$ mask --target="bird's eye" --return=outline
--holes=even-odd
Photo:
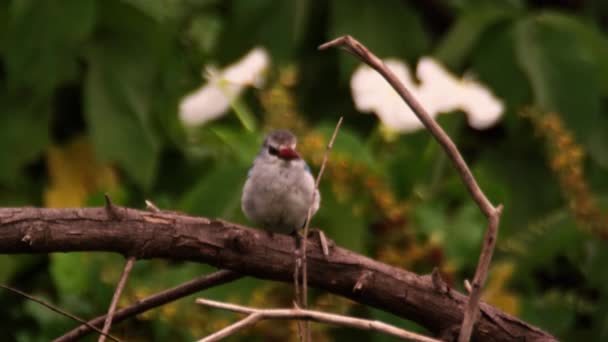
[[[279,152],[280,151],[276,148],[272,146],[268,146],[268,150],[271,155],[278,156]]]

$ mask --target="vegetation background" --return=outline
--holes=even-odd
[[[348,83],[358,61],[340,51],[318,52],[317,45],[343,34],[352,34],[381,57],[395,57],[413,66],[421,56],[433,56],[458,76],[470,72],[504,102],[506,110],[500,122],[487,131],[468,128],[464,114],[440,115],[438,120],[456,142],[491,201],[505,205],[496,253],[483,299],[565,340],[608,341],[608,213],[608,1],[551,0],[360,1],[86,0],[0,0],[0,206],[80,207],[101,205],[104,191],[119,205],[143,208],[146,197],[162,208],[247,223],[240,210],[240,192],[249,166],[266,131],[278,127],[290,128],[300,137],[299,150],[317,171],[326,143],[340,114],[346,117],[321,186],[323,205],[313,222],[339,244],[388,263],[422,274],[437,266],[453,287],[462,290],[463,280],[473,275],[486,223],[441,149],[425,130],[403,135],[386,130],[375,115],[356,112]],[[102,253],[71,253],[48,255],[0,255],[0,283],[11,284],[87,319],[106,311],[123,265],[122,256]],[[272,59],[264,86],[244,91],[225,116],[198,127],[187,127],[178,119],[179,100],[205,82],[200,71],[211,63],[220,67],[236,61],[257,45],[265,48]],[[237,319],[233,314],[200,308],[191,297],[149,312],[113,328],[113,332],[129,341],[195,340]],[[3,340],[47,341],[74,327],[77,323],[5,291],[0,291],[0,328]],[[207,265],[153,260],[137,262],[120,302],[121,306],[211,270]],[[204,292],[206,297],[265,307],[291,304],[291,286],[248,278]],[[422,331],[414,324],[324,293],[312,292],[314,308],[375,318]],[[295,325],[264,321],[233,340],[280,341],[297,338]],[[385,336],[314,324],[314,341],[344,340],[355,335],[358,341],[388,341]]]

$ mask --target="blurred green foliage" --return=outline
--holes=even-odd
[[[425,274],[437,265],[453,287],[462,289],[463,280],[473,276],[485,223],[442,150],[425,131],[404,135],[386,134],[376,117],[355,112],[348,81],[358,63],[353,57],[337,50],[318,52],[316,46],[343,33],[355,36],[380,56],[398,58],[413,66],[420,56],[434,56],[456,74],[472,73],[506,103],[506,112],[499,124],[483,132],[468,128],[461,112],[438,119],[456,142],[492,202],[505,204],[497,251],[484,299],[554,334],[562,340],[608,340],[608,279],[606,275],[608,225],[608,5],[603,0],[587,1],[529,0],[389,1],[107,0],[0,0],[0,147],[0,206],[34,205],[55,207],[100,205],[105,191],[120,205],[142,207],[147,197],[162,208],[247,223],[240,210],[240,190],[264,133],[271,128],[288,127],[300,135],[299,149],[317,171],[325,146],[339,115],[346,116],[322,184],[323,205],[313,222],[341,245],[386,262]],[[44,298],[86,319],[105,312],[123,265],[121,256],[98,253],[72,253],[46,256],[0,256],[0,281]],[[226,115],[201,127],[184,127],[178,116],[179,99],[202,84],[201,70],[208,65],[228,65],[256,46],[267,48],[272,61],[265,86],[245,91]],[[198,308],[189,298],[145,314],[112,329],[127,340],[194,340],[237,319],[233,314]],[[0,294],[0,328],[4,340],[47,341],[74,327],[76,323],[3,290]],[[137,262],[120,306],[210,271],[210,266],[155,260]],[[261,306],[291,305],[292,289],[287,285],[246,279],[203,293],[207,297]],[[312,304],[330,311],[373,317],[421,331],[413,323],[315,291]],[[233,340],[296,340],[295,326],[263,322]],[[316,341],[339,340],[354,336],[351,330],[313,325]],[[358,332],[356,340],[387,341],[385,336]]]

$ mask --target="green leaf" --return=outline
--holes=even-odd
[[[89,272],[82,271],[89,268],[90,263],[85,260],[89,257],[84,253],[71,253],[67,254],[53,254],[51,257],[50,273],[55,285],[61,294],[81,293],[91,288],[91,280]]]
[[[192,19],[187,34],[197,51],[203,55],[206,55],[211,53],[218,42],[222,27],[224,22],[219,15],[211,14],[199,15]]]
[[[111,39],[105,39],[102,35],[92,44],[87,53],[88,68],[85,84],[85,116],[97,155],[103,160],[115,162],[122,167],[134,182],[144,188],[148,188],[155,179],[159,155],[160,145],[158,134],[153,128],[152,106],[157,98],[162,97],[161,91],[162,87],[158,83],[160,59],[166,52],[169,42],[166,29],[133,9],[126,7],[112,9],[110,5],[103,13],[102,24],[103,29],[117,34]]]
[[[492,6],[493,7],[474,7],[460,15],[455,23],[447,34],[443,37],[435,50],[434,55],[452,69],[458,69],[462,67],[466,59],[477,46],[482,36],[494,25],[512,18],[515,14],[514,12]]]
[[[566,31],[570,34],[574,35],[581,48],[588,56],[591,67],[601,87],[601,91],[604,96],[608,95],[608,39],[592,25],[580,21],[576,18],[550,12],[542,15],[539,20],[546,24]],[[579,137],[583,143],[587,145],[589,154],[594,161],[604,168],[608,168],[608,153],[605,148],[608,144],[608,118],[604,108],[602,116],[587,118],[593,121],[588,127],[587,135],[583,137]],[[592,83],[585,89],[590,89],[595,92],[596,85]],[[569,81],[565,83],[569,86]]]
[[[329,33],[331,39],[344,35],[351,35],[365,45],[372,51],[381,58],[394,57],[411,61],[426,52],[429,46],[430,39],[423,25],[419,15],[407,2],[396,0],[372,1],[360,1],[354,6],[352,1],[344,0],[333,0],[331,4],[331,13]],[[340,53],[339,57],[341,62],[341,74],[343,79],[348,79],[359,61],[348,54]]]
[[[259,151],[263,138],[259,133],[255,132],[244,131],[241,129],[234,129],[227,126],[215,125],[211,125],[207,128],[214,136],[218,138],[223,146],[215,146],[216,149],[227,147],[230,154],[236,156],[243,165],[245,165],[252,162]]]
[[[191,214],[195,214],[210,217],[216,217],[229,220],[240,215],[240,205],[241,191],[247,176],[248,165],[232,162],[227,160],[212,166],[210,171],[194,186],[190,192],[186,194],[178,206],[180,210]]]
[[[31,255],[21,255],[17,256],[13,255],[0,255],[0,283],[4,284],[9,283],[11,279],[15,274],[21,270],[26,268],[34,262],[38,257]]]
[[[554,12],[544,12],[539,18],[542,22],[565,31],[575,36],[579,44],[590,56],[593,61],[593,65],[597,68],[601,80],[602,90],[605,95],[608,95],[608,38],[594,25],[580,20],[577,17],[569,16]]]
[[[524,105],[528,104],[532,95],[528,80],[517,60],[515,43],[516,35],[515,25],[510,22],[497,25],[485,33],[481,39],[472,57],[473,70],[481,81],[489,86],[496,95],[505,102],[506,112],[504,116],[504,120],[510,129],[508,133],[519,134],[523,133],[514,129],[521,121],[516,112]]]
[[[448,258],[457,268],[469,266],[474,266],[477,260],[486,224],[484,217],[477,206],[473,202],[468,202],[446,217],[447,207],[444,203],[424,203],[415,208],[414,218],[418,228],[429,236],[442,242]]]
[[[517,24],[517,55],[518,61],[529,79],[533,90],[536,104],[546,111],[552,111],[560,114],[570,129],[574,131],[580,141],[587,141],[589,132],[595,124],[598,117],[600,105],[600,88],[599,69],[592,52],[580,39],[575,31],[558,23],[562,22],[550,16],[529,17]],[[569,20],[564,16],[560,16],[565,21]]]
[[[365,217],[356,210],[354,202],[358,198],[348,201],[339,201],[331,190],[329,186],[321,186],[321,199],[320,208],[311,221],[311,227],[320,229],[324,231],[328,238],[333,240],[341,246],[365,254],[369,245],[369,236],[367,228],[369,223],[369,217]]]
[[[170,0],[121,0],[127,3],[138,9],[143,13],[158,21],[162,21],[168,19],[175,18],[179,14],[180,10],[184,5],[184,1]]]
[[[8,84],[13,89],[31,88],[39,94],[47,94],[61,82],[76,75],[77,70],[78,46],[91,34],[95,21],[95,1],[65,0],[58,1],[46,0],[40,1],[20,1],[13,3],[10,9],[9,20],[7,25],[8,32],[5,33],[4,61],[6,68]]]
[[[530,298],[524,299],[522,301],[521,319],[531,324],[537,325],[541,328],[551,332],[555,336],[559,336],[573,327],[576,317],[576,313],[573,309],[573,304],[565,302],[564,293],[557,291],[552,291],[547,293],[535,295]]]
[[[280,63],[288,61],[293,57],[297,44],[301,38],[300,34],[305,31],[299,28],[309,12],[303,4],[309,0],[285,1],[261,0],[254,1],[241,0],[230,2],[227,20],[230,24],[223,27],[224,31],[220,40],[226,42],[238,42],[238,44],[224,44],[219,52],[222,63],[232,61],[239,58],[254,46],[262,46],[268,49],[272,58]]]
[[[0,99],[0,103],[3,103],[3,112],[0,116],[0,145],[10,149],[10,153],[8,152],[0,153],[0,183],[11,185],[15,185],[23,167],[27,164],[35,161],[40,157],[43,152],[45,147],[49,140],[49,132],[50,116],[48,100],[38,100],[33,99],[29,102],[19,98],[12,98],[8,95],[9,98]]]
[[[361,137],[354,131],[344,126],[342,126],[336,137],[331,153],[337,155],[343,154],[355,161],[362,163],[371,169],[375,168],[376,164],[370,150],[364,143]],[[326,138],[326,142],[329,142],[335,129],[335,124],[325,123],[318,128]],[[329,162],[331,162],[331,155],[329,158]]]

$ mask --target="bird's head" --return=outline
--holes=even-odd
[[[284,160],[289,160],[300,159],[300,157],[296,151],[297,139],[294,134],[287,130],[281,129],[280,130],[276,130],[268,134],[265,139],[263,144],[263,148],[268,155]]]

